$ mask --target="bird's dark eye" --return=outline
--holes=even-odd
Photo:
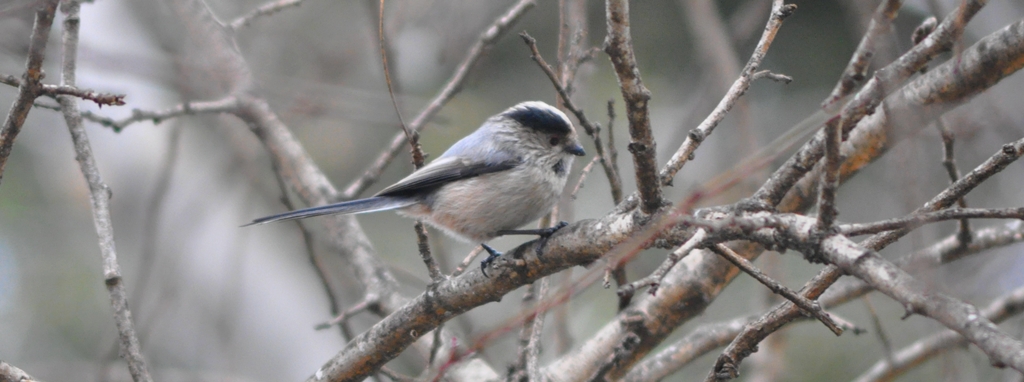
[[[557,137],[551,137],[549,141],[550,145],[555,146],[556,146],[560,143],[560,139]]]

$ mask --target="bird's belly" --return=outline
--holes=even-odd
[[[539,218],[549,211],[557,201],[565,182],[564,178],[541,177],[534,174],[526,174],[494,173],[453,183],[445,186],[433,194],[427,204],[430,210],[428,222],[454,236],[472,242],[485,242],[497,236],[498,231],[517,228]],[[524,179],[541,179],[541,181],[524,181]],[[523,172],[532,170],[524,168]]]

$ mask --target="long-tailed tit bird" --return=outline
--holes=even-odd
[[[459,239],[480,244],[491,255],[480,264],[486,276],[486,267],[501,254],[484,243],[498,236],[510,234],[538,234],[544,240],[567,223],[562,222],[552,229],[530,230],[515,230],[521,226],[539,218],[549,211],[559,199],[575,156],[585,155],[571,121],[558,109],[539,101],[522,102],[488,119],[475,131],[457,142],[435,160],[373,196],[368,198],[309,208],[256,219],[248,225],[334,214],[353,214],[393,210],[402,215],[423,221]]]

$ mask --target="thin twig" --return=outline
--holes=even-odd
[[[375,301],[363,300],[345,310],[330,320],[316,325],[314,329],[317,330],[322,330],[327,329],[334,325],[342,323],[354,315],[372,308],[376,303]]]
[[[452,97],[460,91],[469,72],[479,60],[483,53],[498,41],[524,13],[535,5],[536,0],[520,0],[510,8],[482,33],[479,39],[469,50],[467,54],[443,88],[408,126],[409,130],[416,133],[422,130],[426,125]],[[388,146],[363,173],[360,177],[348,185],[343,192],[339,195],[340,199],[351,199],[357,196],[378,180],[382,172],[391,162],[405,144],[408,139],[403,131],[395,135]]]
[[[452,272],[451,277],[455,277],[463,273],[469,266],[472,262],[483,250],[482,246],[475,246],[459,264]]]
[[[145,220],[143,224],[140,251],[138,258],[138,277],[131,297],[139,301],[149,300],[147,293],[150,285],[156,280],[151,276],[155,269],[155,264],[157,253],[157,249],[161,247],[158,242],[159,220],[164,217],[163,212],[174,171],[178,164],[178,156],[181,151],[181,137],[184,129],[180,126],[172,127],[167,140],[165,157],[157,173],[157,180],[153,188],[152,195],[148,201],[145,213]],[[148,326],[139,325],[144,329]],[[116,344],[113,350],[116,351]]]
[[[708,249],[724,258],[760,282],[767,287],[773,292],[789,300],[809,314],[819,320],[837,336],[841,335],[843,331],[820,306],[817,302],[803,297],[775,281],[756,268],[751,262],[740,256],[723,244],[721,243],[708,247]]]
[[[876,43],[890,30],[893,20],[902,4],[902,0],[886,0],[879,4],[875,11],[866,31],[837,84],[821,106],[826,110],[832,110],[841,105],[839,101],[851,93],[859,83],[863,81],[866,77],[867,68],[874,53]]]
[[[389,378],[394,381],[399,382],[413,382],[417,381],[417,378],[401,374],[391,369],[386,366],[383,366],[378,369],[379,373]]]
[[[428,360],[428,369],[433,367],[437,359],[437,356],[443,345],[443,333],[445,324],[441,323],[433,332],[433,339],[429,353]]]
[[[862,299],[867,309],[872,322],[872,326],[876,335],[878,338],[885,356],[885,359],[892,363],[893,359],[893,350],[891,342],[873,305],[870,300],[869,296],[865,295]]]
[[[77,160],[83,175],[89,187],[95,227],[97,233],[102,260],[103,278],[109,294],[121,345],[120,353],[127,363],[130,374],[135,382],[145,382],[152,381],[139,345],[127,299],[127,292],[121,275],[116,252],[109,202],[111,190],[102,180],[85,130],[83,126],[76,99],[66,95],[62,95],[57,97],[72,138]],[[63,55],[61,74],[62,85],[75,86],[75,80],[79,25],[79,2],[75,0],[63,2],[62,11],[65,15],[62,43]]]
[[[840,117],[830,119],[824,128],[825,134],[825,165],[821,180],[818,201],[818,211],[817,220],[818,230],[825,234],[829,233],[838,214],[835,202],[836,195],[839,184],[839,174],[841,162],[840,148],[842,141]]]
[[[784,20],[795,11],[796,6],[791,4],[787,5],[781,0],[774,0],[770,16],[762,36],[750,58],[737,79],[732,85],[712,112],[695,129],[691,130],[687,137],[663,168],[658,175],[661,185],[671,185],[676,174],[692,157],[695,151],[710,134],[747,90],[755,77],[754,75],[764,58]]]
[[[130,117],[118,120],[98,115],[88,111],[82,112],[82,118],[112,128],[117,132],[135,123],[146,121],[150,121],[155,124],[159,124],[165,120],[182,116],[215,113],[233,113],[237,111],[237,97],[229,96],[218,100],[208,101],[189,101],[164,110],[152,111],[133,109]]]
[[[419,134],[408,127],[405,122],[396,98],[391,77],[386,51],[386,42],[384,34],[384,0],[379,0],[378,33],[379,49],[388,92],[401,127],[410,146],[411,157],[413,166],[417,170],[423,167],[425,158],[419,143]],[[420,220],[414,224],[414,230],[416,235],[418,252],[427,269],[431,281],[435,283],[445,278],[431,252],[426,227]]]
[[[652,214],[661,208],[663,203],[661,184],[658,180],[656,157],[656,146],[651,129],[649,111],[650,92],[643,84],[633,49],[629,25],[629,0],[606,0],[607,35],[603,46],[611,61],[616,74],[625,104],[631,141],[627,148],[633,155],[636,181],[640,196],[640,205],[643,213]]]
[[[615,145],[614,132],[614,124],[616,115],[614,107],[614,98],[608,100],[607,105],[608,123],[607,123],[608,145],[607,143],[608,158],[612,168],[612,172],[616,177],[609,180],[612,193],[613,202],[617,205],[621,203],[623,198],[621,172],[618,165],[618,152]]]
[[[936,126],[940,133],[943,143],[943,165],[947,172],[951,184],[957,181],[961,175],[956,163],[954,153],[954,145],[955,139],[952,131],[948,128],[943,119],[941,117],[936,120]],[[961,239],[961,244],[965,245],[969,244],[971,238],[970,225],[968,218],[960,219],[958,235]],[[967,208],[966,198],[960,198],[956,203],[961,208]]]
[[[316,254],[312,232],[303,220],[299,219],[294,221],[302,235],[305,252],[310,263],[317,275],[328,301],[329,311],[333,317],[338,317],[345,314],[341,310],[342,302],[332,285],[330,273],[327,266]],[[287,210],[295,210],[295,205],[288,196],[288,188],[283,178],[275,175],[275,179],[281,192],[280,201]],[[343,339],[348,340],[353,337],[342,319],[339,326]],[[316,330],[322,330],[319,326]]]
[[[41,81],[44,76],[41,68],[45,55],[45,50],[57,6],[58,0],[45,0],[37,3],[34,25],[29,45],[26,68],[17,97],[8,114],[0,131],[0,181],[2,181],[6,162],[11,152],[15,140],[20,131],[39,92]]]
[[[529,315],[522,324],[518,335],[517,344],[518,348],[515,363],[509,366],[510,373],[509,381],[531,381],[527,368],[530,341],[533,336],[534,323],[538,315]],[[540,285],[536,281],[525,288],[521,302],[522,310],[525,311],[529,310],[533,304],[543,298],[539,293]]]
[[[232,21],[227,25],[231,30],[236,31],[251,24],[257,18],[271,15],[291,7],[298,7],[304,0],[279,0],[264,4],[253,10],[239,17]]]
[[[593,168],[601,159],[599,156],[595,156],[581,169],[579,177],[576,184],[571,190],[570,197],[575,200],[579,191],[583,186],[588,174]]]
[[[525,32],[521,32],[520,36],[531,50],[531,57],[538,65],[547,76],[555,88],[563,102],[563,104],[569,111],[575,115],[587,134],[594,140],[597,156],[600,160],[611,185],[613,194],[613,199],[617,200],[621,200],[622,196],[621,185],[621,180],[611,159],[608,155],[600,135],[600,126],[592,123],[585,115],[583,111],[574,104],[568,91],[561,83],[556,74],[543,58],[538,49],[535,39]]]
[[[545,311],[535,315],[530,332],[529,340],[526,349],[526,363],[525,367],[529,381],[544,381],[539,370],[539,355],[541,348],[541,341],[545,319]],[[536,293],[538,302],[545,297],[549,286],[550,277],[544,277],[541,281]]]
[[[701,228],[689,239],[683,244],[670,253],[665,261],[653,272],[649,276],[620,287],[617,293],[621,296],[624,295],[633,295],[635,291],[646,287],[650,287],[649,294],[655,295],[662,278],[667,274],[669,270],[692,251],[707,244],[703,242],[707,235],[707,231]],[[613,267],[610,264],[609,269]]]
[[[612,192],[613,202],[616,205],[620,205],[622,201],[622,183],[621,174],[618,164],[618,153],[615,146],[614,131],[616,113],[614,107],[614,98],[610,98],[607,102],[607,113],[608,117],[607,128],[608,140],[607,149],[607,156],[613,171],[615,178],[610,180],[609,184]],[[616,282],[616,287],[620,288],[628,283],[625,267],[627,262],[620,262],[614,268],[608,269],[607,268],[603,285],[606,289],[610,287],[609,278],[614,278]],[[632,295],[619,295],[619,301],[618,306],[620,312],[624,309],[632,302]]]
[[[785,84],[790,84],[793,80],[793,78],[789,76],[772,72],[769,70],[763,70],[753,73],[751,80],[756,80],[766,78],[776,82],[781,82]]]
[[[840,232],[847,236],[854,236],[877,233],[895,230],[909,230],[926,223],[944,221],[982,218],[995,219],[1024,219],[1024,208],[1009,208],[997,209],[975,208],[950,208],[945,210],[911,214],[903,217],[872,223],[840,225]]]
[[[39,84],[39,95],[54,98],[59,95],[68,95],[92,101],[99,106],[119,106],[125,104],[124,99],[125,95],[121,94],[100,93],[92,90],[79,88],[74,86],[62,85]],[[15,87],[21,87],[21,81],[13,75],[8,75],[4,76],[0,76],[0,83],[6,84]]]
[[[874,54],[874,47],[877,40],[888,31],[902,3],[900,0],[886,0],[878,6],[866,32],[837,85],[822,106],[827,111],[834,111],[842,104],[838,101],[850,94],[856,85],[864,79],[870,59]],[[835,199],[839,181],[840,151],[844,126],[850,126],[855,123],[846,120],[860,118],[844,112],[840,118],[831,118],[825,128],[825,169],[822,173],[818,203],[818,220],[819,230],[826,232],[831,229],[838,212],[835,203]]]
[[[585,0],[559,0],[559,28],[557,58],[558,62],[559,84],[564,87],[570,96],[574,93],[574,82],[579,68],[584,62],[593,58],[593,49],[587,49],[583,47],[588,33],[588,23]],[[563,101],[560,94],[559,101]]]

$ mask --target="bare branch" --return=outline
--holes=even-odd
[[[884,355],[887,360],[892,361],[893,353],[892,344],[884,328],[876,310],[870,300],[869,296],[865,295],[861,298],[867,309],[872,322],[872,326],[875,334],[882,346],[882,350],[884,351]]]
[[[568,91],[562,84],[553,70],[542,57],[537,47],[535,39],[525,32],[521,32],[520,36],[531,50],[531,57],[548,77],[558,93],[566,109],[575,115],[587,134],[593,139],[598,158],[600,158],[602,165],[609,180],[612,184],[612,196],[616,203],[622,198],[621,179],[613,160],[602,142],[600,134],[600,126],[590,122],[582,110],[574,104]],[[615,184],[617,179],[619,184]]]
[[[113,94],[101,93],[91,90],[78,88],[73,86],[61,85],[39,84],[39,95],[45,95],[54,98],[58,95],[68,95],[92,101],[101,107],[107,105],[112,105],[117,106],[124,105],[124,94]],[[21,81],[12,75],[0,76],[0,82],[15,87],[21,87]]]
[[[0,131],[0,181],[2,181],[6,162],[11,152],[14,142],[22,127],[33,105],[34,100],[39,94],[41,81],[44,76],[41,67],[44,59],[46,46],[58,1],[53,0],[38,1],[33,29],[30,41],[26,68],[17,97],[8,114]]]
[[[530,337],[526,349],[527,353],[526,362],[526,370],[529,381],[543,381],[539,367],[539,355],[541,347],[541,338],[545,321],[545,312],[537,314],[534,318],[530,332]],[[542,279],[537,291],[538,301],[540,301],[547,293],[550,277],[546,277]]]
[[[953,134],[947,126],[942,118],[936,119],[936,124],[943,142],[943,166],[946,170],[951,184],[956,182],[961,176],[959,169],[957,167],[954,154],[954,145],[955,139]],[[972,236],[970,232],[970,224],[968,218],[960,219],[959,228],[959,234],[963,245],[968,244]],[[967,208],[966,198],[960,198],[956,203],[961,208]]]
[[[618,152],[615,145],[614,130],[615,115],[614,103],[614,99],[608,99],[607,106],[608,121],[607,126],[608,142],[607,146],[608,150],[608,158],[611,164],[612,172],[615,177],[608,179],[612,194],[613,202],[618,205],[622,202],[623,194],[621,173],[618,164]]]
[[[323,330],[335,325],[343,324],[354,315],[370,309],[374,309],[377,303],[376,301],[364,300],[346,309],[330,320],[319,324],[315,326],[315,330]]]
[[[272,15],[291,7],[298,7],[304,0],[279,0],[264,4],[253,10],[239,17],[228,24],[229,28],[237,32],[237,30],[250,25],[254,20],[258,18]]]
[[[713,111],[695,129],[691,130],[679,148],[659,173],[660,185],[671,185],[675,175],[691,158],[698,147],[712,132],[747,90],[755,77],[758,68],[765,57],[769,48],[782,24],[783,20],[796,10],[796,5],[786,5],[780,0],[774,0],[772,10],[768,22],[761,37],[750,58],[737,79],[733,83]]]
[[[704,241],[708,233],[704,230],[698,230],[690,239],[670,253],[666,259],[657,269],[648,276],[641,279],[620,287],[617,293],[621,296],[631,296],[638,290],[649,286],[650,295],[655,295],[662,280],[672,267],[694,250],[705,245]],[[614,264],[609,264],[609,270],[612,269]]]
[[[601,159],[599,156],[594,156],[583,168],[580,172],[580,174],[576,184],[572,189],[570,196],[572,199],[576,199],[578,193],[583,186],[588,174],[593,168]]]
[[[511,371],[509,381],[541,381],[538,367],[541,335],[543,330],[545,311],[533,314],[529,314],[523,325],[519,335],[519,349],[516,364],[510,367]],[[546,277],[537,282],[531,284],[524,294],[523,299],[524,310],[532,310],[534,303],[542,300],[547,293],[550,277]]]
[[[844,136],[866,115],[872,113],[888,93],[898,90],[900,85],[940,53],[947,51],[960,36],[966,23],[984,5],[985,1],[971,0],[962,3],[960,8],[946,17],[940,25],[923,41],[892,63],[877,71],[870,81],[842,109],[840,126]],[[819,133],[776,171],[762,187],[753,195],[753,199],[762,201],[769,205],[778,205],[787,193],[814,165],[824,154],[825,133]],[[919,79],[917,83],[928,83]],[[828,119],[834,118],[833,114]]]
[[[968,100],[972,96],[1018,70],[1024,63],[1020,58],[1024,53],[1022,23],[1015,23],[988,36],[964,52],[959,60],[947,63],[910,83],[907,87],[890,97],[891,104],[886,113],[919,113],[930,118]],[[635,356],[641,356],[655,347],[674,329],[703,310],[717,295],[719,289],[707,284],[709,279],[727,282],[734,274],[735,268],[707,258],[715,255],[698,252],[698,258],[687,260],[689,266],[669,273],[660,287],[658,295],[634,302],[630,311],[645,311],[649,317],[642,326],[643,341]],[[862,134],[858,135],[861,129],[854,130],[849,139],[853,152],[860,153],[855,157],[849,157],[847,164],[856,159],[854,165],[843,167],[843,177],[848,176],[883,153],[878,148],[879,139],[887,146],[898,142],[925,125],[917,124],[891,125],[879,115],[865,122]],[[602,362],[607,354],[630,329],[616,320],[602,327],[592,339],[584,342],[577,350],[561,358],[544,369],[550,377],[567,379],[572,371]],[[776,205],[780,211],[794,211],[806,208],[805,196],[813,194],[801,183],[800,193]],[[809,286],[822,289],[836,280],[841,273],[833,267]],[[681,231],[677,233],[662,233],[661,239],[668,235],[684,241],[692,231]],[[653,237],[643,232],[634,234],[632,241],[645,242]],[[754,258],[760,249],[748,248],[750,252],[736,251],[746,258]],[[680,205],[667,213],[665,219],[677,219]],[[678,309],[677,301],[687,301],[687,310]],[[655,221],[647,226],[660,226]],[[658,233],[665,228],[657,228]]]
[[[785,84],[789,84],[793,81],[792,77],[785,75],[771,72],[770,70],[762,70],[757,72],[753,73],[752,80],[757,80],[762,78],[766,78],[776,82],[781,82]]]
[[[387,48],[384,32],[384,0],[380,0],[378,19],[378,40],[382,66],[389,95],[400,125],[409,143],[413,167],[417,170],[423,167],[425,158],[420,145],[418,132],[413,131],[406,125],[396,98],[387,57]],[[427,269],[431,280],[435,283],[444,278],[431,252],[426,227],[421,221],[417,221],[414,226],[419,254]]]
[[[634,164],[642,211],[647,214],[654,214],[663,204],[661,185],[657,178],[657,166],[655,162],[656,146],[651,131],[649,112],[650,91],[643,85],[633,50],[629,24],[629,5],[627,0],[606,0],[607,35],[604,48],[611,60],[616,73],[626,106],[631,141],[628,147],[634,158]]]
[[[821,106],[826,110],[833,110],[842,103],[838,102],[851,93],[857,85],[866,78],[867,68],[874,53],[876,43],[890,30],[892,21],[896,16],[902,4],[902,0],[886,0],[879,4],[869,23],[868,28],[851,58],[839,81]]]
[[[874,54],[875,42],[888,31],[902,3],[898,0],[886,0],[880,4],[876,10],[867,30],[835,88],[823,104],[823,108],[827,111],[838,109],[839,101],[847,96],[859,82],[863,81],[870,59]],[[844,113],[841,119],[832,118],[825,126],[825,168],[822,174],[818,205],[818,228],[824,232],[830,230],[838,212],[835,203],[835,199],[839,181],[840,147],[842,140],[843,126],[851,126],[856,123],[846,119],[857,117]]]
[[[750,262],[740,256],[724,245],[717,244],[709,247],[710,250],[721,256],[766,286],[773,292],[782,296],[792,302],[803,310],[820,321],[836,335],[838,336],[843,333],[843,329],[838,326],[816,301],[807,299],[797,294],[788,288],[773,280],[759,270]]]
[[[76,100],[69,95],[61,95],[57,97],[72,138],[77,160],[90,191],[95,228],[98,236],[103,268],[103,280],[109,293],[120,342],[120,353],[127,363],[130,374],[135,382],[145,382],[152,381],[136,335],[131,312],[128,306],[127,293],[120,271],[113,235],[113,226],[110,214],[109,200],[111,196],[111,190],[102,180],[84,128]],[[80,4],[75,0],[70,0],[63,3],[62,11],[65,15],[63,39],[63,57],[61,75],[61,85],[75,86],[75,79],[79,24],[79,12]]]
[[[877,233],[894,230],[910,230],[927,223],[951,220],[974,219],[980,218],[995,219],[1024,219],[1024,208],[985,209],[981,208],[950,208],[945,210],[912,214],[901,218],[897,218],[874,223],[852,224],[840,226],[840,232],[846,236],[854,236]]]
[[[182,116],[217,113],[234,113],[238,107],[238,99],[232,95],[218,100],[208,101],[192,101],[183,103],[164,110],[148,111],[137,109],[132,109],[132,116],[119,120],[97,115],[88,111],[82,113],[83,118],[107,127],[113,128],[115,132],[119,132],[123,129],[135,123],[146,121],[150,121],[155,124],[160,124],[165,120]]]
[[[824,126],[825,136],[825,162],[821,181],[819,182],[820,188],[818,202],[818,214],[817,219],[818,229],[825,234],[830,231],[838,213],[835,203],[835,199],[839,182],[839,173],[841,162],[840,150],[841,140],[841,118],[833,118]]]

